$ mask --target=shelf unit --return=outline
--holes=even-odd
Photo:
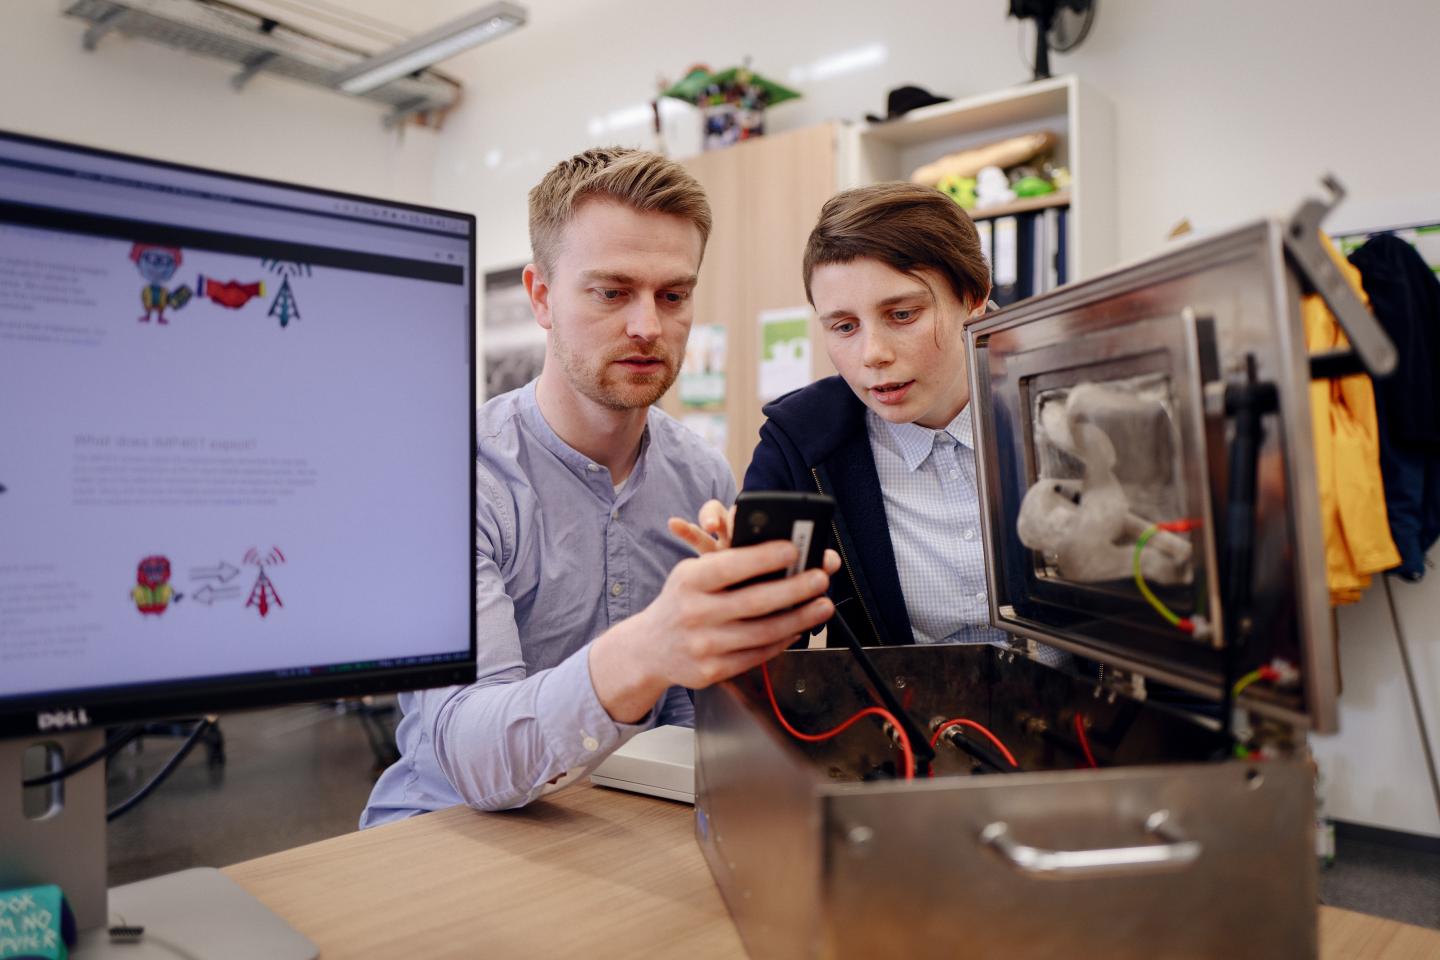
[[[981,219],[1062,205],[1067,197],[1069,209],[1068,275],[1071,281],[1091,277],[1117,264],[1116,195],[1113,107],[1098,92],[1071,75],[917,109],[894,121],[853,125],[843,128],[838,175],[842,188],[892,180],[908,180],[912,171],[943,156],[1022,134],[1046,131],[1056,134],[1055,160],[1070,169],[1073,183],[1064,193],[971,213]]]
[[[762,311],[805,306],[806,300],[802,277],[803,247],[825,201],[838,189],[835,180],[838,128],[829,123],[751,139],[724,149],[709,151],[682,162],[707,192],[715,221],[695,293],[694,323],[722,325],[727,331],[725,399],[719,403],[689,408],[680,402],[678,384],[661,402],[663,410],[682,418],[691,413],[719,414],[725,417],[727,437],[724,452],[738,482],[748,466],[764,419],[758,397],[758,365],[761,348],[758,318]],[[835,372],[812,324],[810,333],[812,378],[819,378]]]

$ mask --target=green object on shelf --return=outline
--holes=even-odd
[[[661,96],[673,98],[696,104],[704,92],[712,83],[711,79],[713,75],[708,69],[701,67],[695,67],[685,77],[662,92]]]
[[[950,196],[957,204],[968,211],[974,209],[977,201],[976,192],[976,178],[951,176],[943,179],[937,184],[938,189]]]
[[[678,99],[701,106],[715,97],[714,90],[719,89],[719,102],[725,102],[727,94],[743,88],[763,94],[764,106],[771,106],[782,101],[801,97],[800,93],[768,79],[744,66],[739,66],[713,73],[704,68],[697,67],[681,80],[662,92],[662,96]]]
[[[1050,182],[1039,176],[1029,176],[1019,179],[1010,186],[1018,197],[1034,197],[1043,196],[1055,192],[1055,188]]]

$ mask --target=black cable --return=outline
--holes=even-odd
[[[973,740],[965,736],[961,726],[949,728],[940,738],[946,741],[978,762],[985,764],[999,772],[1024,772],[1018,764],[1012,766],[999,755],[978,740]]]
[[[147,784],[121,803],[107,811],[106,818],[107,822],[113,821],[140,803],[164,781],[215,723],[214,717],[206,717],[197,723],[194,729],[167,762]]]
[[[369,705],[361,703],[359,709],[360,717],[369,739],[373,755],[380,766],[388,767],[399,759],[400,753],[392,735],[388,732],[379,714]]]
[[[900,703],[881,677],[878,670],[839,611],[837,606],[836,614],[829,623],[838,626],[848,647],[886,707],[901,725],[910,741],[918,772],[927,767],[935,759],[935,752],[929,745],[928,738]]]
[[[1228,385],[1225,390],[1225,412],[1233,419],[1233,432],[1229,445],[1228,477],[1222,562],[1225,578],[1222,584],[1222,619],[1225,648],[1222,652],[1221,733],[1227,743],[1233,740],[1234,686],[1238,678],[1240,663],[1254,630],[1252,562],[1254,558],[1258,484],[1259,454],[1265,435],[1262,418],[1278,409],[1278,391],[1273,383],[1258,381],[1254,354],[1247,354],[1244,383]]]
[[[22,781],[22,787],[28,788],[43,786],[65,779],[87,768],[95,763],[109,758],[137,737],[142,729],[136,725],[122,729],[114,738],[107,741],[106,745],[78,761],[55,771],[28,779]]]
[[[366,735],[373,754],[379,763],[382,759],[383,748],[381,740],[377,735],[371,716],[363,705],[358,706],[356,714]]]

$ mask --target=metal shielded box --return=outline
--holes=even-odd
[[[781,729],[774,710],[803,732],[827,731],[877,700],[871,678],[848,649],[791,650],[760,670],[697,693],[696,836],[752,958],[770,957],[1314,957],[1318,948],[1312,769],[1304,755],[1303,730],[1335,728],[1335,671],[1311,433],[1311,370],[1299,313],[1303,294],[1321,290],[1367,361],[1387,352],[1321,249],[1314,201],[1289,224],[1263,220],[972,321],[966,328],[992,622],[1012,634],[1010,645],[869,647],[875,675],[927,733],[946,718],[965,717],[986,725],[1013,753],[1022,772],[988,773],[965,752],[937,745],[932,777],[897,779],[895,732],[866,721],[824,742],[802,742]],[[1020,534],[1023,511],[1073,535],[1083,507],[1128,535],[1087,544]],[[1294,668],[1283,682],[1248,685],[1231,712],[1235,678],[1273,660]],[[1242,717],[1241,734],[1267,746],[1265,761],[1234,759],[1230,715]],[[1163,549],[1135,536],[1134,525],[1185,520]],[[1039,642],[1074,655],[1058,670],[1033,659]]]

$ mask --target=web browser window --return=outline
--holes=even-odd
[[[0,699],[230,677],[280,677],[465,659],[470,653],[473,218],[188,169],[0,135]]]

